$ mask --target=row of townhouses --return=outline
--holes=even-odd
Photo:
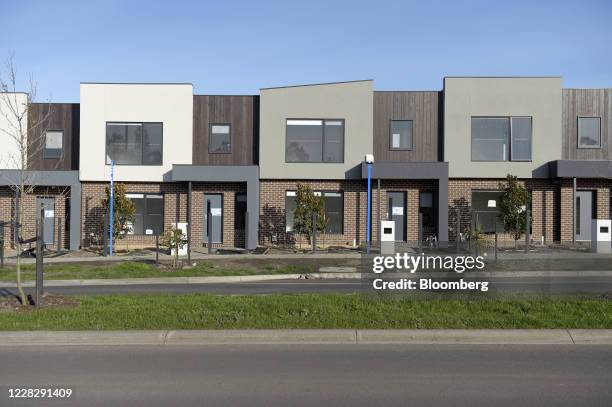
[[[64,246],[71,249],[99,244],[103,214],[101,203],[110,180],[110,163],[114,161],[114,180],[126,185],[127,197],[135,202],[136,216],[132,231],[123,241],[133,245],[148,245],[176,223],[190,223],[192,247],[204,247],[207,241],[206,217],[209,206],[212,219],[211,238],[215,246],[255,248],[259,245],[292,243],[296,185],[306,184],[323,197],[327,222],[325,244],[354,246],[365,243],[367,230],[367,167],[364,156],[372,154],[371,236],[375,242],[380,218],[396,220],[396,240],[417,241],[420,213],[426,236],[436,236],[440,242],[451,242],[469,225],[474,212],[483,212],[481,221],[487,232],[495,227],[496,200],[500,198],[499,183],[509,174],[515,175],[531,194],[532,238],[541,243],[590,240],[591,219],[610,219],[612,176],[612,89],[564,89],[560,77],[445,77],[441,91],[376,91],[371,80],[260,89],[260,95],[194,95],[191,83],[154,84],[80,83],[80,103],[32,103],[27,112],[30,121],[50,113],[44,125],[30,130],[32,140],[27,162],[34,188],[26,200],[23,238],[34,235],[37,203],[46,206],[45,239],[52,247],[61,235]],[[10,221],[16,214],[15,193],[8,187],[17,174],[13,168],[0,169],[0,221]],[[0,132],[2,155],[15,154],[13,142]],[[16,233],[9,228],[5,234],[5,244],[10,244]],[[3,98],[26,100],[26,95],[2,94]],[[6,116],[0,118],[0,125],[11,126]]]

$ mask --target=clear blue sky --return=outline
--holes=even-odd
[[[5,59],[11,52],[23,78],[31,72],[39,84],[39,99],[50,97],[55,102],[78,102],[80,82],[192,82],[197,94],[257,94],[260,88],[286,85],[374,78],[376,90],[408,90],[441,89],[443,76],[529,76],[563,75],[565,87],[612,87],[612,1],[389,1],[381,0],[369,2],[327,0],[279,1],[114,1],[28,1],[0,0],[0,58]]]

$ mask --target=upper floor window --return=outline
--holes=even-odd
[[[344,120],[338,119],[288,119],[286,123],[286,152],[285,161],[289,163],[340,163],[344,162]]]
[[[48,159],[53,159],[62,157],[63,145],[63,137],[64,133],[63,130],[48,130],[45,134],[43,153],[43,158]]]
[[[389,144],[391,150],[413,150],[413,137],[412,132],[413,128],[413,124],[412,120],[391,120],[390,129],[390,140]]]
[[[106,164],[111,164],[111,161],[118,165],[161,165],[163,153],[163,123],[130,123],[108,122],[106,125]]]
[[[578,148],[601,148],[601,117],[578,117]]]
[[[209,147],[208,149],[209,153],[231,153],[231,124],[209,124]]]
[[[532,117],[471,117],[471,151],[472,161],[531,161],[532,151]]]

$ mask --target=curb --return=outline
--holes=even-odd
[[[186,345],[285,344],[289,345],[300,344],[316,345],[327,344],[350,345],[369,345],[452,344],[489,345],[612,345],[612,329],[546,329],[542,330],[500,329],[465,330],[459,329],[423,330],[403,329],[395,330],[311,329],[281,330],[162,330],[140,331],[12,331],[0,332],[0,346],[107,346],[130,345]]]
[[[48,287],[81,286],[128,285],[198,284],[235,283],[281,280],[316,279],[358,279],[378,276],[370,273],[366,274],[356,272],[321,272],[317,273],[295,274],[252,275],[236,276],[205,276],[183,277],[137,278],[113,279],[90,279],[68,280],[45,280],[44,285]],[[587,271],[578,272],[572,271],[523,271],[475,272],[458,274],[453,272],[395,273],[392,275],[398,278],[420,277],[424,278],[460,276],[467,278],[482,278],[555,277],[577,278],[588,277],[612,277],[612,271]],[[0,281],[0,288],[16,288],[16,283],[11,281]],[[23,282],[23,287],[34,287],[36,281],[31,280]]]

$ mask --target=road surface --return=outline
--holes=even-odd
[[[525,346],[443,345],[377,346],[353,345],[234,345],[178,346],[149,346],[101,347],[0,348],[2,394],[0,405],[157,406],[269,406],[273,405],[300,406],[344,405],[353,407],[378,405],[393,406],[559,406],[612,406],[612,346],[547,345]],[[67,401],[50,400],[13,403],[7,397],[8,386],[38,387],[43,386],[71,387],[75,396]]]

